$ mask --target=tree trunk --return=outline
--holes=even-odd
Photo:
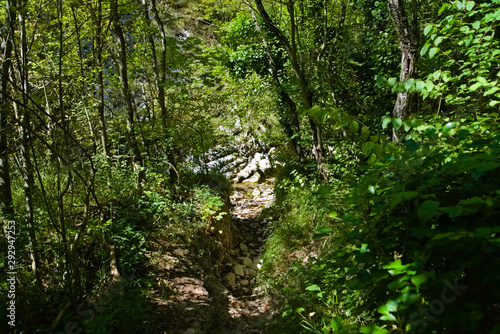
[[[103,17],[102,12],[102,0],[98,0],[97,14],[95,17],[94,25],[96,29],[95,46],[94,50],[96,58],[96,64],[98,80],[98,110],[99,120],[101,128],[101,143],[103,152],[105,156],[109,156],[110,154],[108,146],[107,126],[104,112],[104,87],[103,72],[102,55],[103,47],[102,24]]]
[[[28,105],[29,87],[27,46],[27,35],[25,21],[25,9],[21,4],[18,16],[20,35],[20,52],[18,65],[21,83],[20,84],[22,95],[23,107],[22,105],[23,113],[18,108],[18,115],[21,125],[19,129],[21,141],[19,147],[21,156],[23,172],[26,214],[26,222],[30,244],[29,250],[32,263],[32,270],[35,277],[37,286],[41,286],[41,279],[38,271],[39,265],[38,246],[37,244],[36,231],[34,224],[34,205],[33,201],[34,181],[34,174],[30,151],[32,144],[30,126],[31,128],[31,111]]]
[[[306,109],[311,109],[313,105],[313,94],[309,88],[308,81],[299,63],[297,54],[296,39],[295,9],[293,0],[289,0],[287,3],[287,9],[289,13],[291,25],[291,43],[289,40],[281,30],[274,24],[264,7],[261,0],[254,0],[258,11],[270,31],[274,34],[285,50],[291,63],[295,74],[298,80],[300,90],[303,104]],[[313,118],[309,116],[309,121],[312,133],[313,141],[313,154],[316,160],[318,176],[323,182],[327,182],[328,178],[325,162],[324,152],[322,146],[321,126],[315,122]]]
[[[8,125],[7,121],[8,115],[9,105],[6,98],[11,61],[13,32],[11,28],[11,24],[15,19],[15,14],[13,9],[11,0],[7,0],[5,5],[6,7],[6,12],[4,24],[1,30],[2,39],[1,44],[2,59],[4,60],[1,64],[0,93],[0,216],[0,222],[4,219],[13,219],[14,213],[11,188],[10,175],[9,155],[8,152],[7,132]]]
[[[293,146],[301,164],[305,163],[305,159],[302,147],[300,143],[300,127],[296,104],[282,87],[278,74],[278,70],[270,49],[266,39],[263,36],[263,42],[268,58],[268,62],[270,67],[274,85],[277,89],[280,96],[281,100],[287,107],[284,107],[285,111],[285,119],[283,123],[284,130],[289,136]],[[257,32],[261,32],[260,26],[254,12],[252,12],[252,15]],[[288,106],[288,113],[286,111]]]
[[[159,14],[156,4],[156,0],[151,0],[151,4],[156,23],[158,24],[159,30],[161,37],[161,56],[159,66],[157,61],[155,61],[155,67],[157,68],[156,77],[157,75],[158,97],[162,121],[163,133],[165,138],[165,142],[173,144],[171,140],[172,136],[170,132],[170,119],[166,109],[165,100],[165,87],[167,64],[167,37],[164,23]],[[176,168],[176,164],[175,157],[173,153],[173,147],[171,146],[167,148],[166,156],[170,166],[169,173],[171,183],[173,183],[178,177],[175,170]]]
[[[144,172],[142,171],[143,161],[137,141],[135,127],[135,109],[128,81],[128,72],[126,50],[126,43],[120,21],[120,16],[118,10],[118,0],[113,0],[111,3],[111,15],[115,33],[119,48],[119,54],[118,58],[121,83],[123,97],[125,101],[127,110],[127,116],[126,120],[127,124],[127,140],[128,144],[133,151],[135,167],[138,173],[138,183],[140,188],[144,179]]]
[[[91,4],[87,4],[93,23],[94,36],[93,49],[94,68],[97,74],[97,90],[95,96],[96,96],[98,113],[99,124],[101,129],[101,139],[102,153],[106,156],[110,156],[107,129],[107,124],[104,112],[104,87],[103,66],[102,55],[104,46],[102,29],[103,25],[102,0],[97,0],[97,8],[94,8]]]
[[[404,82],[408,79],[413,77],[416,72],[416,63],[418,59],[418,43],[417,34],[416,13],[415,9],[413,15],[414,15],[411,25],[408,20],[404,6],[403,0],[388,0],[388,5],[390,13],[396,29],[402,54],[400,76],[400,82]],[[406,91],[398,93],[392,116],[405,120],[412,112],[412,104],[411,100],[415,97]],[[393,141],[398,141],[400,136],[400,132],[393,129]],[[415,2],[413,2],[413,7],[415,8]]]

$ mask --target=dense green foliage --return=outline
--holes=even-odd
[[[383,142],[376,136],[364,136],[366,141],[357,148],[368,158],[349,171],[356,181],[346,177],[332,182],[331,186],[320,186],[313,180],[302,177],[295,171],[296,178],[284,179],[278,186],[282,205],[277,207],[282,213],[268,244],[269,273],[278,272],[269,279],[282,288],[287,301],[283,309],[283,328],[318,333],[378,333],[401,332],[436,333],[496,333],[500,332],[498,308],[500,272],[497,265],[499,250],[498,202],[499,198],[498,169],[500,165],[496,99],[499,51],[494,33],[498,26],[498,6],[492,3],[456,2],[452,5],[444,4],[439,13],[444,16],[440,24],[430,24],[423,30],[428,39],[421,52],[428,77],[398,84],[396,80],[388,80],[394,91],[410,89],[424,96],[441,99],[437,117],[424,113],[406,121],[384,116],[381,123],[383,129],[394,127],[404,131],[405,139],[402,143]],[[298,256],[282,258],[276,248],[293,248]],[[430,65],[425,57],[436,58],[438,51],[443,59]],[[290,243],[283,240],[303,240]],[[313,241],[308,243],[304,233]]]
[[[410,25],[419,33],[415,75],[400,83],[401,54],[396,25],[385,0],[190,1],[136,0],[35,1],[5,0],[1,4],[0,175],[0,206],[4,228],[0,240],[0,305],[9,303],[9,272],[16,271],[17,333],[67,331],[73,324],[89,333],[149,333],[152,327],[150,299],[153,291],[164,291],[164,299],[174,292],[158,283],[153,263],[163,256],[152,240],[160,235],[167,247],[184,247],[201,261],[216,264],[230,245],[229,200],[231,184],[220,171],[208,168],[212,149],[234,145],[238,136],[276,148],[276,203],[267,213],[271,221],[259,279],[267,284],[278,302],[279,313],[267,330],[279,333],[500,333],[500,178],[500,133],[498,126],[500,94],[500,0],[434,2],[426,0],[399,1]],[[412,114],[403,119],[392,115],[397,93],[408,93]],[[16,222],[16,241],[8,238],[8,220]],[[9,251],[15,246],[16,265],[9,270]],[[3,305],[1,332],[10,330]],[[392,132],[400,134],[400,141],[392,141]]]

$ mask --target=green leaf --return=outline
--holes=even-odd
[[[396,84],[397,78],[393,77],[392,77],[388,79],[387,82],[390,86],[394,86]]]
[[[366,334],[385,334],[389,331],[383,328],[382,328],[375,324],[369,324],[371,325],[367,325],[361,328],[361,333]]]
[[[361,134],[360,136],[362,140],[366,141],[368,138],[370,134],[370,130],[369,127],[365,126],[363,126],[361,130]]]
[[[368,157],[371,153],[373,147],[373,143],[371,142],[365,142],[362,146],[362,150],[365,155],[366,156]]]
[[[451,207],[443,207],[439,209],[439,210],[448,214],[450,218],[454,218],[460,216],[462,213],[462,208],[459,206],[453,206]]]
[[[434,88],[434,83],[431,81],[427,81],[426,83],[425,81],[425,86],[428,92],[429,90],[429,92],[432,91]]]
[[[443,4],[438,13],[439,14],[440,14],[446,10],[449,6],[450,5],[446,3],[444,4]]]
[[[387,305],[385,304],[381,306],[376,310],[380,313],[384,315],[386,315],[390,313],[390,312]]]
[[[430,49],[429,52],[429,58],[432,59],[439,50],[439,48],[435,47],[434,47]]]
[[[389,277],[389,273],[388,273],[385,271],[377,271],[372,273],[372,279],[373,283],[376,283],[380,281]]]
[[[408,266],[409,265],[404,265],[401,263],[401,259],[399,259],[393,262],[390,262],[382,267],[385,269],[387,269],[402,270],[406,269]]]
[[[433,26],[434,25],[430,24],[426,26],[424,30],[424,35],[427,36],[431,31],[433,28]]]
[[[485,92],[483,96],[487,96],[495,93],[499,90],[500,90],[500,88],[496,86],[493,87]]]
[[[392,312],[396,312],[398,307],[398,302],[393,300],[389,300],[387,303],[381,306],[377,309],[378,312],[384,315],[388,315]]]
[[[465,5],[465,7],[467,11],[471,11],[474,7],[475,5],[474,1],[467,1]]]
[[[342,326],[342,318],[340,317],[334,317],[336,318],[332,318],[331,323],[331,328],[334,330],[339,330]]]
[[[426,54],[430,46],[429,42],[428,44],[427,42],[422,48],[420,52],[420,55],[423,56]]]
[[[352,133],[356,133],[359,128],[359,123],[355,121],[351,121],[353,122],[350,122],[349,127],[349,131]]]
[[[321,289],[318,285],[314,284],[315,285],[311,285],[305,288],[307,289],[304,290],[311,291],[321,291]]]
[[[402,125],[402,121],[401,118],[392,118],[392,121],[391,119],[394,129],[398,130],[400,129]]]
[[[409,90],[413,85],[415,81],[413,78],[411,78],[407,79],[404,83],[404,86],[406,90]]]
[[[404,131],[406,132],[409,131],[411,128],[412,127],[411,122],[410,120],[406,120],[404,121],[403,122]]]
[[[443,127],[442,132],[443,134],[447,134],[451,129],[455,128],[458,124],[458,122],[449,122]]]
[[[385,129],[386,129],[391,122],[392,121],[391,117],[387,116],[383,116],[382,119],[382,128]]]
[[[392,196],[392,200],[389,207],[392,211],[396,206],[402,202],[407,201],[414,198],[418,196],[418,193],[413,191],[404,191],[406,192],[402,192],[394,193]]]
[[[478,89],[482,86],[482,84],[478,82],[475,83],[468,89],[472,92],[476,91]]]
[[[309,108],[308,112],[307,112],[309,116],[311,116],[314,120],[316,122],[319,124],[323,124],[328,114],[328,111],[324,109],[323,109],[319,106],[315,105],[317,106],[313,106],[310,110]]]
[[[432,217],[436,215],[440,203],[437,201],[427,200],[420,204],[420,205],[417,211],[418,216],[424,223],[431,219]]]
[[[398,308],[398,301],[393,300],[389,300],[386,304],[387,308],[389,311],[390,312],[396,312]]]
[[[424,89],[425,85],[423,81],[421,80],[416,80],[415,86],[415,90],[419,92],[420,92]]]
[[[397,320],[395,316],[392,314],[387,314],[389,315],[384,315],[380,317],[381,320],[388,321],[395,321]]]
[[[411,279],[412,283],[418,288],[423,284],[428,281],[429,278],[434,276],[434,272],[431,271],[431,272],[424,273],[419,275],[412,276]]]

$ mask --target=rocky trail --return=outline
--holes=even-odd
[[[274,179],[260,180],[262,183],[252,182],[235,183],[231,199],[232,246],[217,263],[206,261],[206,254],[194,254],[186,248],[173,246],[163,250],[159,244],[158,249],[161,255],[154,265],[158,274],[156,278],[158,284],[149,297],[154,310],[151,321],[154,333],[179,334],[199,334],[203,333],[238,334],[265,333],[265,327],[273,314],[273,305],[265,286],[259,285],[258,272],[261,267],[268,222],[260,213],[265,208],[270,206],[274,200],[273,187]]]

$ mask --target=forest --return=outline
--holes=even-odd
[[[159,334],[344,333],[471,333],[500,334],[500,176],[500,15],[499,0],[0,0],[0,333],[142,333]]]

